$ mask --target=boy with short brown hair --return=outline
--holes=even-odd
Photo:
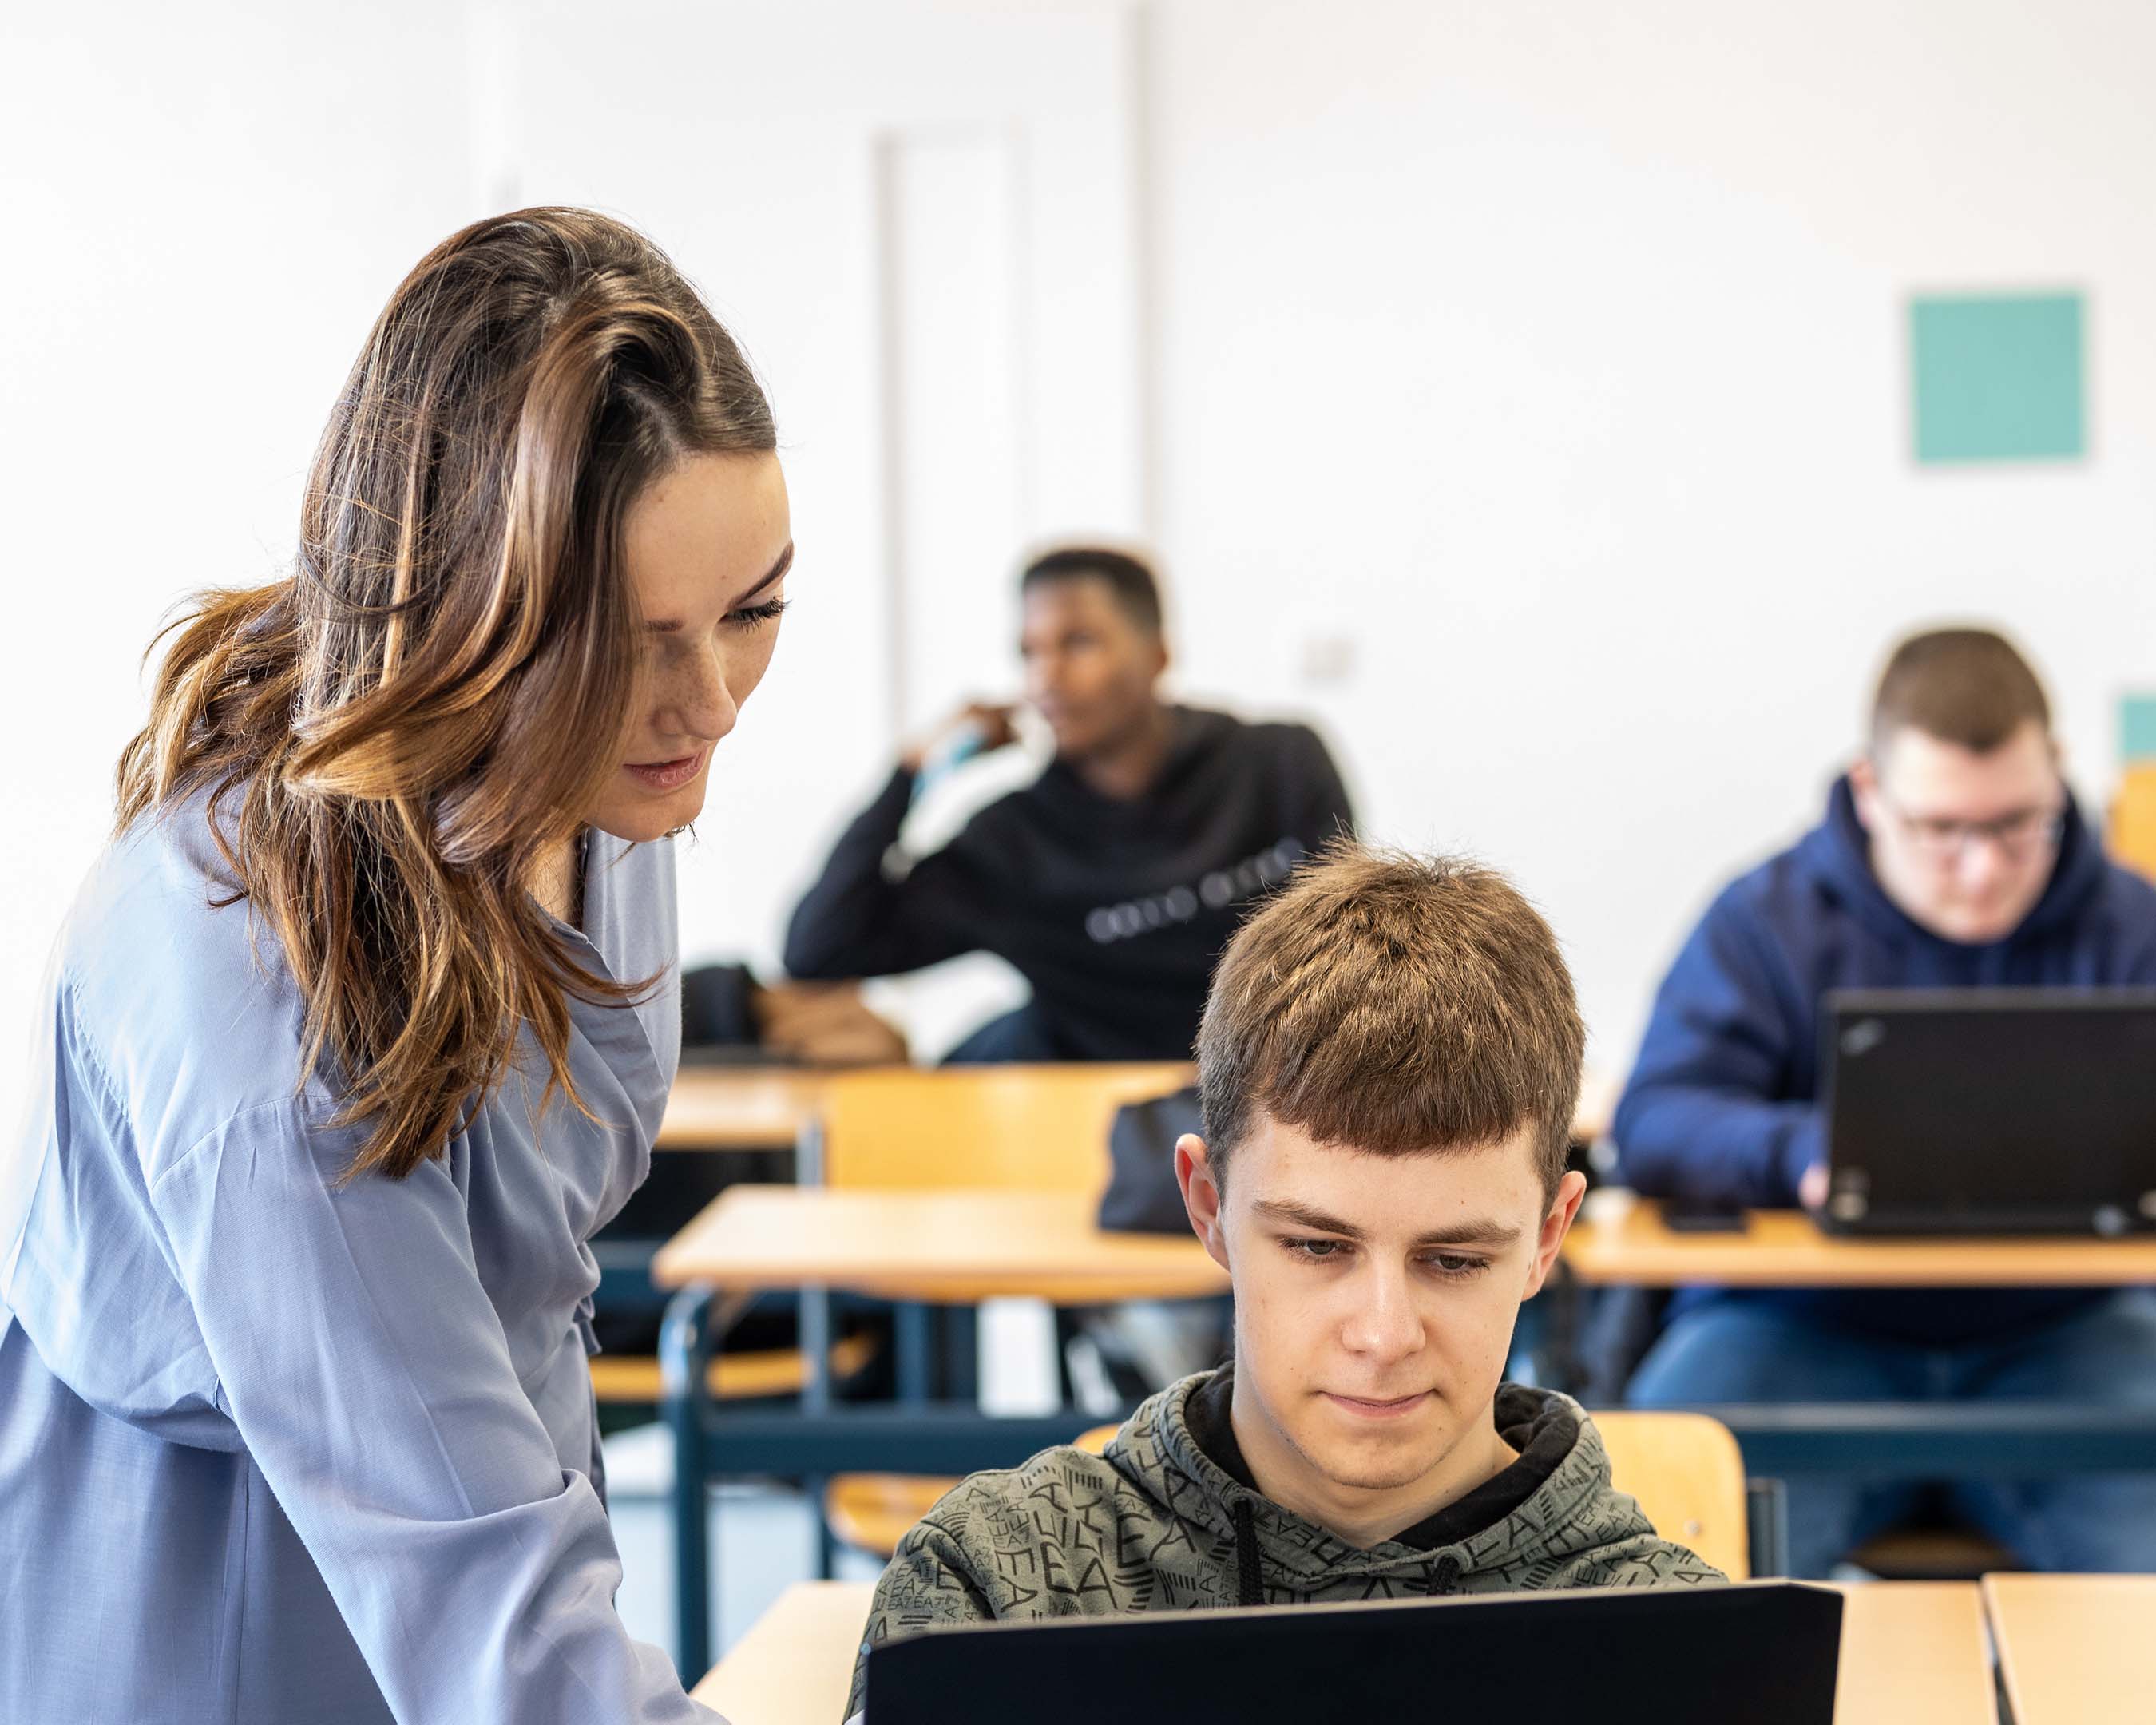
[[[903,1539],[877,1590],[849,1712],[862,1708],[867,1648],[895,1635],[979,1620],[1564,1587],[1714,1583],[1722,1578],[1687,1550],[1657,1538],[1632,1500],[1614,1491],[1592,1422],[1564,1395],[1501,1382],[1519,1305],[1543,1285],[1584,1189],[1563,1163],[1584,1040],[1569,976],[1548,925],[1500,875],[1474,865],[1337,847],[1301,872],[1235,934],[1216,970],[1198,1043],[1204,1135],[1179,1141],[1176,1164],[1194,1230],[1233,1279],[1236,1317],[1235,1363],[1175,1384],[1142,1404],[1099,1458],[1065,1447],[963,1482]]]

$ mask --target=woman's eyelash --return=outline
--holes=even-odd
[[[774,598],[756,605],[742,608],[729,614],[727,621],[739,626],[751,627],[778,619],[791,603],[783,598]]]

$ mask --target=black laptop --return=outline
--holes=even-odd
[[[867,1668],[866,1725],[1087,1725],[1127,1718],[1176,1725],[1253,1725],[1253,1722],[1501,1721],[1511,1725],[1831,1725],[1843,1601],[1836,1592],[1784,1582],[1689,1589],[1634,1589],[1199,1611],[979,1625],[891,1641],[871,1651]]]
[[[1824,1001],[1822,1066],[1828,1121],[1830,1194],[1821,1224],[1836,1232],[1881,1234],[2056,1232],[2113,1236],[2156,1228],[2156,989],[1982,989],[1830,992]]]

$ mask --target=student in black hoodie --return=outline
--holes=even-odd
[[[1024,571],[1021,644],[1027,699],[1053,732],[1056,756],[1036,782],[981,809],[947,845],[923,857],[901,855],[897,843],[924,762],[959,734],[984,750],[1011,742],[1011,709],[975,706],[905,757],[875,800],[850,826],[791,921],[783,957],[798,979],[901,974],[976,950],[1003,956],[1031,983],[1030,1004],[978,1030],[952,1055],[957,1060],[1147,1060],[1189,1055],[1213,963],[1248,902],[1282,881],[1303,856],[1353,825],[1347,793],[1322,742],[1301,725],[1246,723],[1224,714],[1163,703],[1157,687],[1168,662],[1157,583],[1144,562],[1119,551],[1077,547],[1043,556]]]

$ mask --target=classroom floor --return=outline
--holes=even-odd
[[[711,1517],[712,1550],[726,1555],[718,1562],[712,1648],[721,1656],[788,1585],[814,1578],[815,1527],[809,1507],[798,1493],[760,1482],[728,1483],[712,1492]],[[670,1517],[671,1447],[664,1428],[654,1425],[619,1432],[605,1443],[610,1514],[624,1570],[617,1608],[631,1635],[672,1652],[674,1643],[673,1534]],[[856,1553],[841,1553],[837,1572],[839,1579],[872,1581],[880,1574],[880,1562]],[[691,1685],[701,1672],[683,1674]]]

